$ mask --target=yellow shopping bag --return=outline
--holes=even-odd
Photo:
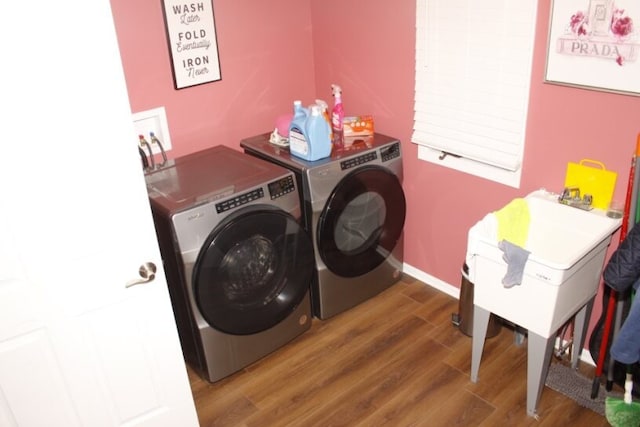
[[[606,210],[613,196],[617,177],[617,173],[606,169],[604,164],[595,160],[583,159],[578,163],[568,162],[564,186],[567,187],[578,187],[580,191],[580,195],[590,194],[593,200],[592,207]],[[591,166],[586,165],[591,163]]]

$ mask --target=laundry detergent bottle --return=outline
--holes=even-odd
[[[308,156],[305,158],[310,161],[313,161],[325,158],[330,156],[332,147],[331,142],[331,127],[324,116],[320,105],[315,104],[310,107],[310,114],[306,121],[306,133],[308,141],[309,151]]]
[[[306,121],[308,116],[308,112],[302,105],[301,100],[295,100],[293,104],[293,116],[289,128],[289,145],[291,154],[304,158],[308,157],[309,151],[309,147],[306,132]]]

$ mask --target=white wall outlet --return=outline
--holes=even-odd
[[[171,149],[171,142],[166,114],[164,107],[160,107],[135,113],[132,116],[136,132],[135,139],[136,144],[142,148],[147,153],[146,148],[140,145],[139,135],[143,135],[146,141],[150,144],[153,154],[160,154],[161,150],[157,143],[152,143],[150,135],[152,131],[166,152]]]

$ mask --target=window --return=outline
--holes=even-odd
[[[417,0],[416,45],[416,80],[414,129],[412,141],[419,144],[419,158],[515,187],[519,187],[523,155],[536,19],[537,0]]]

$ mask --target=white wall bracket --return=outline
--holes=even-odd
[[[150,133],[153,132],[160,142],[165,151],[169,151],[172,147],[166,114],[164,106],[139,112],[132,114],[135,131],[136,129],[135,142],[140,147],[139,135],[143,135],[147,142],[150,143],[153,154],[160,154],[161,152],[159,145],[151,142]]]

